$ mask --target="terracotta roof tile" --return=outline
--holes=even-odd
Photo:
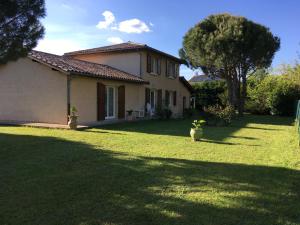
[[[89,62],[84,61],[75,59],[65,56],[60,56],[52,54],[42,52],[38,51],[31,51],[28,56],[32,59],[45,64],[61,71],[73,74],[85,76],[90,77],[96,77],[104,79],[116,80],[132,82],[139,83],[148,83],[148,82],[134,75],[106,65]]]
[[[106,53],[116,52],[137,51],[143,50],[147,50],[161,54],[171,58],[177,61],[182,63],[182,60],[176,57],[161,51],[153,48],[145,44],[136,43],[132,42],[129,41],[124,43],[106,46],[95,48],[88,49],[70,52],[63,54],[66,56],[72,56],[84,54]]]

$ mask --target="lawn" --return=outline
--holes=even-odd
[[[235,225],[242,224],[271,225],[280,224],[291,225],[300,224],[300,151],[292,118],[286,118],[263,116],[246,116],[227,127],[205,127],[205,140],[193,143],[189,136],[190,120],[152,121],[113,125],[80,131],[72,131],[18,127],[0,127],[0,225],[6,225],[161,225]]]

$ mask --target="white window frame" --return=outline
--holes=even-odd
[[[176,63],[172,61],[168,61],[167,65],[168,69],[167,70],[168,72],[167,77],[171,79],[176,79],[177,75],[178,77],[178,72],[176,71],[179,71],[179,64]]]
[[[150,102],[151,110],[155,110],[156,108],[156,90],[155,89],[151,89],[150,92]],[[152,108],[151,101],[151,93],[153,92],[154,100],[153,98],[154,103],[153,101],[154,105],[154,108]]]
[[[160,58],[152,56],[151,57],[151,71],[150,73],[154,75],[159,75],[158,65],[160,64],[160,70],[161,68],[161,62]]]
[[[105,115],[105,119],[115,119],[116,117],[116,100],[115,102],[116,98],[116,88],[113,86],[106,86],[106,110],[107,108],[106,113],[107,115]],[[108,89],[111,88],[113,89],[113,116],[107,116],[109,113],[108,114],[109,108],[109,102],[108,98],[109,100]]]

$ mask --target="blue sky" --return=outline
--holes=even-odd
[[[155,48],[177,56],[182,43],[182,38],[187,30],[206,17],[211,14],[228,12],[237,15],[244,16],[254,21],[262,24],[270,28],[273,33],[281,38],[281,50],[277,52],[273,62],[273,67],[276,68],[283,63],[294,63],[298,56],[298,51],[300,51],[300,31],[299,27],[300,15],[300,1],[296,0],[286,0],[282,1],[270,0],[189,0],[182,1],[178,0],[169,1],[155,0],[83,0],[46,0],[47,16],[43,21],[46,31],[44,39],[40,41],[37,49],[52,53],[61,54],[64,52],[87,48],[97,47],[123,41],[132,41],[141,43],[145,43]],[[188,78],[192,76],[194,72],[182,66],[181,70],[181,74]]]

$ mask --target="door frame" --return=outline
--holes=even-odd
[[[109,100],[108,89],[111,88],[113,89],[113,116],[106,116],[105,114],[105,120],[111,119],[115,119],[116,117],[116,88],[113,86],[106,86],[105,92],[106,96],[105,103],[106,110],[106,114],[108,114],[109,106]]]
[[[156,108],[157,103],[156,100],[157,96],[156,91],[155,89],[150,89],[150,102],[151,110],[155,110]],[[153,91],[153,102],[154,108],[152,108],[151,103],[151,94]]]

